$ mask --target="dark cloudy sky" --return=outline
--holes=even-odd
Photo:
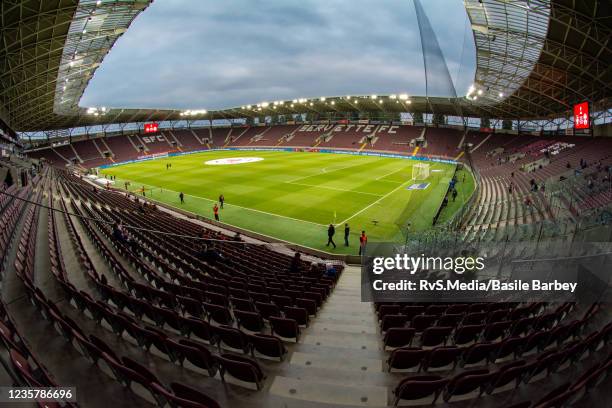
[[[423,60],[413,0],[157,0],[137,18],[126,34],[119,39],[96,73],[79,104],[88,106],[199,109],[220,109],[261,102],[306,97],[407,93],[413,95],[425,95]],[[421,0],[437,36],[458,94],[464,94],[473,79],[475,59],[473,41],[462,0]],[[446,82],[430,84],[430,93],[448,97]]]

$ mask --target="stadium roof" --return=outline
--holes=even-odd
[[[477,51],[477,64],[475,90],[483,90],[484,95],[480,103],[496,117],[538,118],[554,116],[570,110],[573,104],[583,101],[597,102],[612,97],[612,2],[593,0],[528,0],[464,0],[465,6],[472,24]]]
[[[118,37],[124,33],[137,15],[149,6],[150,0],[5,0],[0,3],[0,30],[3,42],[0,46],[0,103],[8,113],[9,124],[17,131],[49,130],[99,124],[192,119],[227,119],[290,113],[370,111],[379,112],[431,111],[455,115],[460,111],[465,115],[520,119],[557,117],[568,111],[573,103],[585,100],[596,102],[612,97],[611,3],[594,0],[463,0],[472,25],[477,51],[477,66],[475,84],[467,98],[437,98],[388,96],[337,97],[260,103],[216,111],[198,111],[104,108],[79,108],[78,103],[90,79]]]

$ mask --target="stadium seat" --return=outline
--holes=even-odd
[[[220,365],[220,372],[222,380],[225,381],[225,374],[227,373],[236,378],[243,381],[253,383],[256,385],[257,390],[260,390],[262,386],[262,381],[266,378],[256,361],[240,356],[227,354],[223,354],[218,357]]]
[[[416,376],[407,378],[401,381],[396,387],[393,392],[395,396],[394,405],[396,407],[401,400],[418,400],[426,397],[433,396],[431,404],[435,404],[440,394],[449,381],[448,379],[433,375],[425,375],[423,376]]]

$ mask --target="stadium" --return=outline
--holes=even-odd
[[[0,4],[0,401],[2,407],[371,407],[408,406],[534,408],[612,406],[612,322],[610,269],[612,248],[612,2],[592,0],[486,0],[281,2],[277,1],[2,0]]]

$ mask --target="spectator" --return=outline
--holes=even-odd
[[[208,263],[212,265],[225,260],[225,259],[221,253],[217,250],[213,242],[207,248],[205,251],[204,256],[204,260]]]
[[[120,242],[125,242],[126,238],[124,233],[122,224],[118,223],[115,223],[113,227],[113,238]]]
[[[183,204],[184,204],[184,193],[182,192],[179,193],[180,203]]]
[[[331,263],[326,263],[325,267],[325,271],[324,276],[328,278],[335,279],[337,274],[337,272],[333,264]]]
[[[297,251],[291,261],[289,271],[293,274],[298,274],[300,270],[301,258],[301,254]]]
[[[321,272],[319,266],[316,262],[312,262],[310,266],[310,269],[308,273],[309,277],[319,278],[321,276]]]
[[[454,189],[452,190],[452,194],[453,202],[457,201],[456,200],[456,196],[457,198],[458,193],[456,189]]]

